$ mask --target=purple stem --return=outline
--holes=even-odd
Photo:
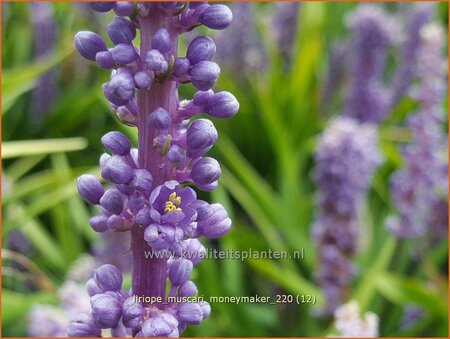
[[[168,178],[168,166],[158,150],[153,147],[153,139],[158,135],[159,131],[150,127],[147,123],[148,115],[158,107],[163,107],[174,117],[176,113],[178,102],[177,85],[175,81],[168,79],[162,84],[156,83],[149,89],[138,90],[137,99],[139,124],[138,131],[139,167],[149,170],[153,177],[153,187],[163,184]],[[144,253],[150,250],[148,243],[144,239],[144,228],[135,225],[132,230],[133,267],[132,276],[132,286],[133,294],[143,296],[165,297],[167,270],[167,258],[150,258],[146,259]],[[176,55],[178,40],[178,35],[176,31],[176,16],[170,17],[163,13],[156,4],[150,4],[149,16],[138,18],[141,30],[141,58],[145,59],[146,54],[151,48],[151,39],[158,28],[166,28],[171,35],[172,43],[172,50],[168,53]]]

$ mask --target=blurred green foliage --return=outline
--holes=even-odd
[[[74,53],[72,38],[79,29],[90,29],[103,32],[110,15],[87,14],[83,4],[55,2],[54,9],[58,40],[54,53],[44,60],[33,58],[33,36],[29,3],[3,3],[2,152],[3,248],[7,248],[11,232],[19,229],[31,243],[31,249],[25,258],[27,275],[16,267],[17,255],[3,252],[3,336],[26,336],[27,311],[34,303],[57,303],[56,289],[63,282],[70,264],[90,247],[97,236],[86,222],[93,211],[77,196],[75,180],[83,172],[99,174],[96,165],[102,149],[99,139],[107,131],[114,129],[124,131],[135,141],[137,132],[118,123],[111,114],[101,92],[101,85],[109,76]],[[288,294],[316,294],[319,303],[324,300],[314,280],[315,250],[309,233],[314,220],[315,188],[312,177],[315,140],[331,116],[339,112],[339,108],[322,111],[320,103],[324,74],[327,69],[327,57],[331,42],[348,37],[343,18],[357,3],[304,3],[301,9],[293,63],[289,71],[283,71],[282,61],[262,16],[255,15],[255,24],[263,38],[262,43],[268,54],[268,69],[264,72],[248,73],[243,67],[244,81],[224,68],[217,87],[233,92],[241,103],[241,110],[234,120],[217,122],[220,138],[212,153],[222,165],[223,171],[220,188],[210,195],[211,200],[223,202],[232,216],[233,227],[229,235],[209,245],[223,249],[305,250],[305,260],[205,261],[196,268],[194,279],[203,296],[238,296]],[[384,219],[393,209],[389,195],[389,175],[401,165],[396,134],[415,103],[404,99],[381,128],[382,145],[385,161],[375,175],[360,222],[364,233],[362,250],[357,259],[359,273],[352,286],[353,296],[360,304],[363,311],[372,310],[380,316],[381,336],[447,336],[448,320],[448,289],[447,282],[448,244],[445,238],[439,246],[428,249],[423,261],[415,262],[410,259],[411,244],[397,241],[385,230]],[[326,336],[331,329],[331,320],[314,317],[311,305],[213,304],[211,317],[200,326],[188,328],[186,336]],[[57,71],[58,95],[42,123],[33,123],[31,92],[40,76],[51,68]],[[408,304],[417,304],[426,310],[425,316],[411,329],[402,331],[398,325],[404,308]],[[439,6],[441,23],[446,24],[447,3]],[[256,12],[267,13],[272,4],[255,4]],[[193,89],[186,86],[181,89],[181,97],[190,98]]]

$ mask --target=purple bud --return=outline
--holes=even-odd
[[[212,215],[207,219],[203,221],[198,223],[198,232],[206,237],[211,238],[216,238],[221,237],[226,234],[229,230],[231,226],[231,220],[228,216],[227,212],[224,207],[220,204],[216,203],[211,205]]]
[[[113,265],[106,264],[97,268],[95,272],[94,278],[98,284],[100,288],[104,291],[120,291],[122,287],[123,278],[121,273],[118,268]]]
[[[208,302],[203,301],[198,303],[202,311],[203,315],[203,319],[207,318],[210,314],[211,312],[211,308]]]
[[[192,122],[187,130],[187,143],[188,147],[195,149],[199,149],[209,147],[213,145],[218,139],[218,134],[216,129],[211,121],[207,119],[199,119]]]
[[[98,52],[95,57],[95,60],[99,66],[100,67],[103,69],[110,69],[114,67],[115,66],[115,62],[113,58],[112,53],[109,51],[100,51],[102,52]]]
[[[231,93],[224,91],[215,93],[209,102],[206,109],[208,114],[216,118],[230,118],[234,116],[238,112],[239,108],[239,103],[235,97]]]
[[[201,308],[199,304],[195,303],[187,302],[189,303],[182,303],[179,307],[177,311],[177,315],[180,321],[187,323],[196,325],[200,324],[203,319],[203,313]]]
[[[233,15],[231,11],[227,6],[221,4],[217,4],[209,7],[205,10],[200,19],[200,22],[209,28],[213,29],[220,30],[224,29],[230,25],[233,19]]]
[[[134,78],[135,83],[137,87],[142,88],[150,88],[152,84],[153,75],[152,72],[148,71],[139,71],[135,73]]]
[[[75,46],[79,53],[85,58],[89,60],[95,61],[96,53],[107,50],[104,40],[97,34],[93,32],[87,31],[79,31],[75,36]]]
[[[87,202],[93,204],[98,204],[102,195],[103,195],[104,191],[103,187],[98,179],[92,175],[88,174],[85,174],[80,176],[77,180],[77,185],[78,191],[81,197]]]
[[[128,202],[130,209],[134,212],[138,211],[144,207],[146,203],[146,199],[144,195],[136,191],[135,193],[130,196]]]
[[[113,328],[117,326],[121,316],[122,310],[122,304],[119,295],[111,293],[106,293],[102,294],[98,294],[94,295],[91,299],[92,316],[96,324],[101,328]]]
[[[142,320],[142,316],[144,315],[145,311],[144,307],[140,303],[136,302],[134,297],[130,297],[125,300],[122,309],[122,313],[123,315],[122,319],[125,326],[131,328],[135,328],[139,326]]]
[[[115,62],[118,63],[123,64],[127,64],[131,63],[136,59],[137,55],[135,48],[131,45],[123,44],[117,44],[111,51],[112,56]]]
[[[144,234],[144,238],[149,244],[150,245],[159,238],[159,235],[157,226],[155,224],[151,224],[145,229]]]
[[[186,159],[186,155],[184,149],[181,147],[177,145],[172,145],[167,153],[167,157],[169,160],[170,161],[174,163],[178,163]]]
[[[117,184],[125,184],[129,182],[132,178],[134,173],[132,168],[128,164],[121,156],[115,155],[108,160],[102,170],[102,175],[106,180],[111,181]]]
[[[122,216],[118,215],[111,215],[108,219],[107,224],[109,229],[114,230],[120,229],[124,228],[124,219]]]
[[[99,161],[100,168],[101,166],[103,169],[104,165],[105,167],[107,162],[111,157],[112,156],[106,153],[104,153],[100,156]]]
[[[108,211],[112,213],[113,214],[119,215],[122,211],[124,202],[122,194],[116,189],[108,189],[104,194],[100,200],[100,205]]]
[[[198,36],[190,43],[188,47],[186,56],[189,60],[190,64],[194,65],[201,61],[208,61],[212,58],[216,51],[216,47],[213,40],[209,37],[205,36]]]
[[[86,337],[84,338],[93,337],[101,337],[101,330],[94,322],[92,316],[85,314],[79,314],[73,318],[70,322],[67,333],[69,337]]]
[[[206,256],[206,250],[205,248],[197,238],[191,238],[193,239],[188,239],[183,241],[183,247],[184,251],[186,254],[186,258],[190,260],[193,264],[195,266],[199,264]]]
[[[170,264],[169,273],[169,278],[171,282],[174,286],[179,286],[183,284],[188,280],[191,273],[192,273],[193,265],[191,261],[183,258],[180,258],[175,260]]]
[[[111,80],[107,83],[103,84],[103,89],[105,96],[109,101],[118,106],[122,106],[127,104],[129,100],[133,99],[134,93],[134,81],[133,76],[128,72],[124,71],[122,72],[118,72],[112,76]]]
[[[97,294],[100,294],[104,292],[95,279],[92,278],[88,280],[86,284],[86,289],[89,296],[91,297]]]
[[[152,39],[151,44],[152,49],[155,49],[161,52],[161,53],[165,53],[169,51],[171,47],[171,44],[169,32],[164,28],[159,28],[156,32]]]
[[[214,92],[211,90],[207,90],[209,91],[199,91],[194,95],[193,102],[196,106],[202,107],[207,106],[210,101],[213,97],[214,96]]]
[[[150,213],[150,208],[144,208],[140,210],[139,210],[135,218],[138,225],[145,227],[149,225],[152,221]]]
[[[197,161],[194,165],[192,169],[191,176],[192,179],[196,185],[207,185],[212,183],[218,180],[221,174],[220,164],[214,159],[209,157],[205,157]]]
[[[181,76],[187,73],[190,65],[189,60],[186,58],[175,58],[174,64],[173,71],[176,76]]]
[[[112,42],[116,45],[121,44],[125,44],[130,45],[136,36],[136,29],[133,24],[128,20],[124,18],[116,17],[108,26],[107,30],[110,38]]]
[[[93,229],[95,231],[100,233],[105,232],[108,228],[107,223],[108,217],[104,215],[96,215],[98,216],[94,216],[89,219],[89,224]]]
[[[133,14],[134,8],[134,3],[132,2],[117,1],[115,6],[114,11],[117,15],[122,17],[126,16],[130,16]]]
[[[101,141],[105,148],[114,154],[124,156],[130,153],[131,146],[130,141],[123,133],[116,131],[111,131],[104,135],[101,139]]]
[[[148,120],[149,125],[153,128],[161,130],[164,130],[169,128],[171,124],[171,118],[169,112],[167,111],[162,107],[158,107],[149,115]]]
[[[116,3],[117,2],[91,2],[89,3],[92,9],[98,12],[107,12],[114,8]]]
[[[201,200],[197,200],[190,204],[190,207],[195,209],[197,212],[197,217],[195,221],[200,222],[210,217],[213,213],[210,205],[205,201]]]
[[[190,280],[187,281],[179,287],[178,292],[178,296],[183,297],[189,297],[193,296],[197,294],[197,288],[195,284],[195,283]]]
[[[142,328],[142,337],[179,337],[178,322],[176,318],[172,315],[168,313],[161,313],[149,318],[143,323]]]
[[[148,170],[144,169],[137,169],[134,173],[131,183],[131,185],[141,192],[148,192],[150,191],[152,186],[153,178],[151,174]]]
[[[155,49],[151,49],[147,54],[145,60],[145,62],[149,70],[151,70],[155,72],[166,72],[168,68],[168,64],[161,52]]]
[[[191,77],[192,84],[198,89],[204,91],[209,90],[213,86],[220,74],[220,67],[216,63],[209,61],[200,61],[192,67],[189,73]]]

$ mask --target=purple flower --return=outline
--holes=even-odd
[[[104,145],[107,150],[114,154],[124,156],[128,154],[131,149],[131,145],[129,140],[122,132],[113,131],[104,135],[101,139],[102,144]]]
[[[98,204],[100,200],[104,193],[104,190],[99,180],[92,175],[86,174],[81,176],[77,180],[77,185],[78,191],[82,198],[87,202],[93,204]]]
[[[84,314],[80,314],[71,320],[67,333],[68,333],[69,337],[101,337],[101,329],[95,324],[93,319],[91,316]]]
[[[214,55],[216,51],[216,46],[211,38],[206,36],[198,36],[190,43],[188,47],[186,56],[190,63],[193,65],[201,61],[207,61],[211,60]]]
[[[178,322],[176,318],[172,315],[168,313],[162,312],[156,316],[148,319],[143,323],[142,328],[142,337],[178,337],[179,335],[178,326]]]
[[[113,22],[110,23],[107,28],[108,34],[111,40],[115,45],[122,44],[131,44],[133,40],[136,36],[136,29],[133,23],[126,19],[120,17],[116,17]]]
[[[161,53],[165,53],[169,51],[171,47],[171,42],[169,33],[166,29],[162,28],[158,29],[152,39],[151,44],[152,48],[157,50],[161,52]]]
[[[93,32],[87,31],[80,31],[75,36],[75,46],[79,53],[84,57],[89,60],[95,61],[95,57],[98,52],[105,51],[107,50],[104,40],[97,34]]]
[[[113,328],[117,326],[119,321],[122,314],[122,303],[120,299],[120,296],[114,293],[106,293],[102,294],[97,294],[91,297],[92,316],[96,324],[101,328]]]

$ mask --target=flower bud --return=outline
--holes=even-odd
[[[124,218],[120,215],[111,215],[108,219],[107,224],[109,229],[113,230],[122,229],[125,227],[124,222]]]
[[[108,189],[104,194],[100,200],[100,205],[108,211],[112,213],[113,214],[119,215],[122,211],[124,202],[122,194],[116,189]]]
[[[147,54],[145,60],[145,62],[149,70],[156,72],[166,72],[168,68],[168,64],[161,52],[155,49],[151,49]]]
[[[85,174],[80,176],[77,180],[77,185],[78,191],[81,197],[87,202],[93,204],[98,204],[102,195],[103,195],[104,191],[103,187],[98,179],[92,175],[88,174]]]
[[[105,148],[114,154],[124,156],[130,153],[131,146],[130,141],[123,133],[116,131],[111,131],[104,135],[101,139],[101,141]]]
[[[127,64],[131,63],[137,58],[137,54],[135,49],[132,45],[122,44],[117,44],[111,51],[111,52],[113,59],[116,63],[123,64]]]
[[[167,153],[167,157],[169,160],[170,161],[174,163],[178,163],[181,162],[186,159],[186,155],[184,149],[181,147],[177,145],[172,145]]]
[[[213,145],[218,139],[218,134],[216,129],[211,121],[207,119],[199,119],[192,122],[187,130],[187,143],[188,147],[195,149],[199,149],[209,147]]]
[[[87,31],[79,31],[75,36],[75,46],[79,53],[85,58],[89,60],[95,61],[96,53],[107,50],[104,40],[97,34],[93,32]]]
[[[209,37],[205,36],[198,36],[190,43],[188,47],[186,56],[189,60],[190,64],[194,65],[201,61],[208,61],[212,58],[216,51],[216,47],[213,40]]]
[[[94,278],[99,286],[103,291],[120,291],[122,287],[123,278],[121,273],[118,268],[113,265],[109,264],[105,264],[97,268],[94,275]]]
[[[109,293],[105,293],[103,294],[98,294],[94,295],[91,299],[92,316],[95,322],[99,327],[104,329],[109,328],[113,328],[117,326],[121,316],[122,312],[122,306],[120,298],[117,294]]]
[[[201,308],[199,304],[195,303],[188,302],[186,303],[182,303],[179,307],[177,311],[177,316],[180,321],[185,323],[197,325],[200,324],[203,319],[203,313]]]
[[[169,273],[169,278],[171,282],[174,286],[179,286],[183,284],[188,280],[191,273],[192,273],[193,265],[191,261],[183,258],[180,258],[175,260],[170,264]]]
[[[224,91],[214,94],[210,100],[206,108],[208,114],[216,118],[230,118],[234,116],[238,112],[239,108],[239,103],[235,97],[231,93]]]
[[[169,313],[164,312],[151,317],[144,321],[141,332],[143,337],[179,337],[178,325],[178,321],[174,316]]]
[[[193,238],[191,239],[187,239],[183,241],[183,249],[186,254],[185,258],[190,260],[192,262],[194,266],[198,265],[206,256],[206,250],[205,248],[197,238]]]
[[[146,207],[138,211],[135,218],[138,225],[142,226],[144,227],[149,225],[152,221],[150,213],[150,208]]]
[[[194,95],[193,102],[196,106],[201,107],[206,107],[214,95],[214,92],[211,90],[207,90],[209,91],[199,91]]]
[[[233,19],[233,15],[231,11],[227,6],[220,4],[215,4],[217,5],[212,5],[208,7],[200,17],[200,22],[209,28],[213,29],[220,30],[224,29],[230,25]]]
[[[178,292],[178,296],[181,297],[191,297],[197,294],[198,291],[196,286],[195,283],[190,280],[187,281],[179,287]]]
[[[158,228],[155,224],[151,224],[145,229],[144,234],[144,238],[149,244],[150,245],[159,238],[159,235]]]
[[[107,31],[110,38],[112,42],[116,45],[121,44],[125,44],[130,45],[136,36],[136,29],[133,23],[126,19],[120,17],[116,17],[108,26]]]
[[[207,185],[212,183],[218,180],[221,174],[220,164],[214,159],[209,157],[205,157],[197,161],[194,165],[191,172],[191,177],[196,185]]]
[[[161,52],[161,53],[165,53],[169,51],[171,47],[171,44],[169,32],[164,28],[159,28],[156,32],[152,39],[151,44],[152,49],[155,49]]]
[[[149,125],[153,128],[161,130],[164,130],[169,128],[171,124],[171,118],[169,112],[168,112],[162,107],[158,107],[149,115],[148,120]]]
[[[100,233],[105,232],[108,228],[107,223],[108,217],[107,217],[104,215],[96,215],[98,216],[94,216],[89,219],[89,224],[93,229],[95,231]]]
[[[216,203],[211,205],[211,208],[213,212],[211,216],[207,219],[203,221],[199,222],[197,228],[199,233],[209,238],[217,238],[221,237],[226,234],[229,230],[231,226],[231,220],[228,215],[224,207],[220,204]]]
[[[132,177],[131,185],[138,190],[142,192],[150,192],[152,186],[153,178],[151,174],[148,170],[144,169],[138,169],[134,171],[133,178]]]
[[[95,60],[99,66],[100,67],[103,69],[110,69],[114,67],[115,66],[115,62],[113,58],[112,53],[109,51],[100,51],[102,52],[98,52],[95,57]]]
[[[79,314],[73,318],[70,322],[68,329],[68,337],[84,337],[86,338],[91,337],[101,337],[101,329],[94,323],[94,319],[90,315],[84,314]]]
[[[131,328],[135,328],[139,326],[142,320],[145,311],[144,307],[140,303],[136,302],[134,297],[130,297],[125,300],[122,309],[122,320],[125,326]]]
[[[118,106],[122,106],[127,104],[134,96],[134,81],[133,77],[130,72],[124,71],[122,72],[118,72],[112,76],[111,80],[107,83],[103,84],[103,88],[104,94],[107,99],[114,104]]]
[[[114,8],[116,3],[117,2],[90,2],[89,4],[94,11],[101,12],[107,12]]]
[[[202,301],[198,303],[202,311],[203,315],[203,319],[207,318],[210,314],[211,312],[211,308],[208,302]]]
[[[94,295],[103,293],[104,291],[98,284],[96,280],[92,278],[91,278],[87,281],[86,286],[86,288],[87,292],[90,297],[94,296]]]
[[[117,184],[125,184],[129,182],[132,178],[134,173],[132,168],[128,164],[121,156],[115,155],[108,159],[105,165],[102,170],[102,176],[107,180],[113,182]]]
[[[152,72],[148,71],[139,71],[135,73],[134,78],[134,79],[136,86],[142,89],[143,88],[150,88],[152,84],[153,76]]]
[[[187,73],[190,65],[189,60],[186,58],[175,58],[174,64],[173,71],[176,76],[181,76]]]
[[[220,70],[219,66],[215,63],[210,61],[200,61],[192,67],[189,73],[191,77],[192,84],[198,89],[202,91],[207,91],[213,86],[220,74]]]
[[[117,1],[115,6],[114,11],[117,15],[123,17],[132,15],[134,10],[134,3],[132,2],[121,1]]]

